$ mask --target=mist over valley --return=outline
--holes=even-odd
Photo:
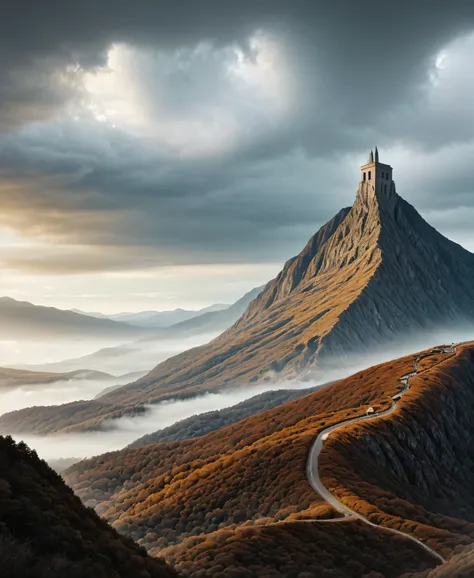
[[[0,578],[474,578],[474,66],[474,1],[365,0],[216,2],[125,1],[37,2],[27,0],[2,4],[0,27]]]

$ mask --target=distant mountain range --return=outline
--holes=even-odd
[[[0,339],[10,340],[15,339],[24,339],[28,340],[41,339],[50,339],[66,337],[79,338],[113,338],[128,339],[149,334],[154,330],[150,328],[139,327],[105,318],[96,318],[69,311],[62,310],[52,307],[34,305],[28,302],[18,301],[8,297],[0,297]]]
[[[175,333],[214,332],[223,330],[233,323],[243,311],[242,304],[247,305],[248,301],[245,296],[232,305],[216,304],[197,310],[176,309],[171,311],[146,311],[134,313],[120,313],[108,315],[96,312],[87,313],[77,309],[65,310],[37,305],[28,302],[18,301],[9,297],[0,297],[0,339],[34,340],[38,338],[49,339],[68,337],[93,339],[110,338],[125,340],[148,335],[165,338],[169,335],[167,330],[172,327]],[[200,320],[187,325],[193,319]]]
[[[208,308],[208,311],[198,316],[193,317],[174,325],[170,328],[174,333],[183,334],[188,334],[205,333],[219,331],[223,331],[228,328],[237,321],[247,308],[250,303],[263,291],[266,285],[262,285],[253,289],[245,294],[233,304],[222,309],[214,309]]]
[[[200,336],[216,335],[231,326],[242,314],[250,302],[263,290],[263,286],[251,290],[233,304],[225,309],[217,310],[208,310],[219,306],[212,306],[200,315],[177,324],[166,328],[158,328],[148,337],[144,337],[140,340],[116,346],[106,347],[88,355],[45,364],[22,365],[20,369],[25,369],[45,372],[68,372],[87,368],[98,371],[105,368],[107,372],[122,373],[125,367],[134,367],[137,371],[149,370],[166,355],[166,348],[162,345],[172,340],[181,342],[185,339]],[[150,352],[144,356],[143,351]]]
[[[197,310],[187,310],[179,308],[174,310],[166,311],[157,311],[125,312],[106,315],[102,313],[94,312],[85,312],[77,309],[70,310],[79,314],[102,319],[110,319],[114,321],[127,323],[131,325],[147,327],[168,327],[195,317],[211,312],[223,310],[229,308],[230,304],[216,304]]]

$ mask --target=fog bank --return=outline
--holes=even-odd
[[[320,384],[313,382],[292,381],[240,388],[217,393],[209,393],[185,400],[170,400],[157,404],[147,406],[147,412],[141,417],[125,417],[104,423],[104,431],[39,436],[28,434],[23,435],[17,434],[13,436],[17,441],[23,440],[32,448],[37,451],[39,456],[47,461],[74,456],[85,458],[111,451],[121,449],[141,436],[169,426],[183,419],[196,415],[233,406],[258,394],[279,389],[308,389]]]
[[[55,351],[55,358],[53,362],[47,361],[52,356],[41,358],[41,354],[37,354],[30,359],[42,359],[41,363],[30,361],[21,364],[22,368],[30,370],[60,372],[67,372],[85,369],[101,371],[115,375],[120,375],[131,372],[140,371],[149,371],[166,359],[189,349],[206,343],[219,334],[214,332],[188,336],[178,336],[166,338],[157,338],[137,341],[99,348],[93,348],[89,347],[87,353],[83,355],[74,342],[63,342],[59,349]],[[16,365],[12,361],[2,364],[10,366]],[[23,356],[24,360],[30,358]]]
[[[237,387],[216,393],[209,393],[187,400],[172,400],[149,406],[144,416],[132,418],[126,417],[105,423],[105,431],[44,436],[26,435],[15,435],[16,440],[22,439],[35,450],[45,460],[72,457],[84,458],[114,450],[121,449],[141,436],[169,426],[183,419],[205,412],[227,408],[261,393],[281,389],[307,389],[349,376],[362,369],[434,346],[446,343],[467,341],[474,338],[474,329],[466,327],[442,330],[412,337],[389,347],[385,347],[368,355],[348,357],[333,359],[333,366],[326,367],[323,372],[320,368],[311,376],[294,381],[279,380],[278,375],[267,373],[267,382],[258,385]],[[59,402],[51,396],[51,402]]]
[[[88,400],[92,399],[107,388],[114,385],[124,385],[132,380],[126,376],[106,380],[96,380],[80,379],[58,380],[53,383],[39,384],[21,386],[3,393],[0,390],[0,415],[13,411],[36,406],[46,406],[59,405],[80,400]]]

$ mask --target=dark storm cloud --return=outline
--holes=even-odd
[[[0,197],[6,210],[5,222],[40,238],[58,239],[64,243],[135,247],[141,266],[162,263],[281,260],[299,248],[315,228],[352,200],[358,177],[358,164],[363,161],[368,145],[376,142],[382,147],[411,147],[425,156],[426,168],[435,175],[439,160],[435,152],[456,143],[469,143],[474,137],[474,117],[467,102],[455,101],[459,94],[474,96],[474,76],[464,73],[470,67],[469,48],[455,46],[463,73],[448,79],[435,67],[438,51],[474,29],[474,2],[341,0],[331,2],[271,0],[225,2],[84,0],[80,2],[10,2],[0,18],[0,132],[0,168],[3,178]],[[89,120],[54,120],[72,103],[81,103],[88,97],[78,72],[104,65],[112,43],[125,43],[146,55],[135,58],[129,83],[142,89],[144,111],[161,123],[160,112],[178,119],[187,115],[215,120],[204,103],[215,98],[219,109],[235,111],[239,135],[235,147],[199,157],[177,155],[161,145],[154,147],[131,133]],[[290,113],[273,118],[241,104],[242,96],[232,91],[225,70],[229,56],[225,48],[237,42],[254,59],[249,39],[260,29],[272,35],[281,47],[286,69],[286,81],[293,93]],[[464,205],[474,175],[468,165],[451,183],[440,174],[435,184],[415,172],[403,184],[423,210],[438,209],[446,203],[446,187],[457,187],[450,199]],[[175,52],[205,41],[212,42],[213,49],[202,56],[184,56]],[[433,101],[428,90],[433,73],[454,90],[444,90]],[[118,266],[111,250],[89,267]],[[67,270],[65,259],[55,256],[56,268]],[[75,261],[81,272],[87,265],[87,256]],[[409,190],[418,177],[422,189]],[[16,256],[9,261],[20,266],[22,258]],[[153,258],[144,247],[157,248]],[[218,115],[215,126],[226,123]]]
[[[5,211],[4,222],[39,238],[53,239],[66,244],[93,244],[101,247],[92,260],[87,254],[44,255],[55,271],[76,269],[82,272],[85,266],[97,272],[101,262],[111,269],[123,266],[136,268],[157,265],[202,263],[249,262],[286,258],[289,250],[298,250],[301,243],[321,221],[321,211],[314,202],[312,184],[316,175],[314,168],[308,172],[304,158],[298,156],[287,160],[282,167],[271,166],[272,178],[268,180],[269,166],[237,166],[229,162],[167,162],[165,171],[142,152],[140,170],[137,174],[133,157],[118,168],[113,160],[101,157],[97,160],[102,166],[83,175],[77,174],[73,166],[68,176],[63,169],[52,179],[32,174],[19,184],[19,190],[12,195],[10,187],[0,187],[0,201]],[[28,251],[23,262],[18,256],[4,261],[9,265],[34,270],[33,261],[37,261],[36,269],[47,268],[43,258],[39,260]],[[285,192],[298,187],[298,203]],[[340,207],[337,199],[326,204],[333,213]],[[299,181],[302,177],[308,184],[303,187]],[[136,252],[124,250],[136,246]],[[288,179],[288,168],[293,176]]]
[[[426,75],[427,68],[436,50],[451,38],[473,28],[474,6],[470,0],[453,2],[421,0],[415,3],[410,0],[394,2],[370,0],[297,1],[289,3],[285,0],[258,0],[234,2],[207,0],[196,3],[185,0],[139,0],[134,2],[109,0],[55,1],[35,2],[31,1],[9,2],[0,19],[0,68],[2,76],[0,97],[7,106],[2,107],[4,125],[50,113],[61,100],[71,98],[71,88],[56,71],[66,65],[90,68],[104,63],[109,45],[117,41],[168,49],[194,45],[204,39],[220,43],[240,42],[245,46],[251,33],[260,28],[274,31],[288,42],[293,65],[304,80],[300,86],[307,89],[306,99],[314,104],[315,88],[319,102],[331,105],[344,124],[371,122],[390,105],[406,98]],[[311,106],[305,110],[311,116]]]

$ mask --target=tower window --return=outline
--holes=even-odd
[[[385,174],[383,171],[381,174],[381,178],[384,179],[385,178]]]
[[[368,171],[368,179],[370,182],[371,178],[371,171]]]
[[[387,185],[384,185],[384,193],[387,193]]]
[[[363,180],[365,183],[366,179],[366,172],[364,172],[363,175]]]

